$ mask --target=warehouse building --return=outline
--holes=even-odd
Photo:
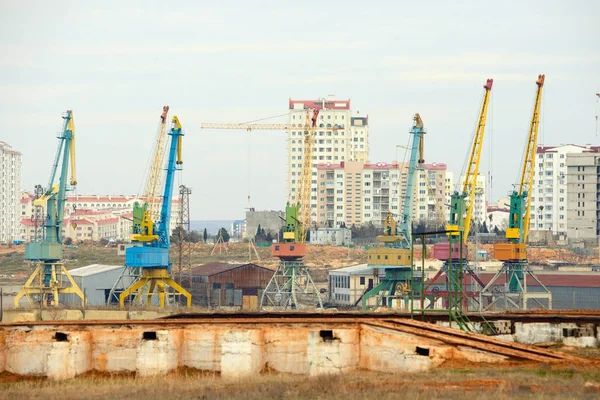
[[[247,308],[254,309],[258,306],[259,297],[273,275],[273,270],[251,263],[226,263],[214,262],[192,268],[192,286],[191,291],[193,304],[206,307],[217,307],[221,306],[234,307],[243,307],[245,300]],[[183,277],[183,286],[188,288],[187,278]]]
[[[111,289],[122,273],[124,269],[123,265],[113,265],[94,264],[70,270],[69,272],[76,283],[86,296],[88,306],[102,306],[106,304]],[[71,304],[69,305],[81,304],[78,296],[72,294],[61,295],[61,304]],[[128,282],[123,282],[127,287],[133,282],[131,277]]]
[[[385,276],[385,270],[372,268],[365,264],[350,266],[329,271],[329,284],[330,304],[341,306],[355,306],[359,304],[364,294],[378,284],[381,278]],[[372,300],[374,305],[375,300],[374,297]]]

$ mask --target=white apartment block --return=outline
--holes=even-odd
[[[597,242],[600,234],[600,152],[584,152],[567,154],[566,162],[567,166],[567,221],[568,225],[567,236],[569,241],[579,241],[581,240]]]
[[[446,183],[447,165],[444,163],[434,163],[423,164],[415,177],[416,195],[413,201],[413,221],[436,221],[442,224],[446,219]]]
[[[302,171],[304,129],[307,109],[320,109],[313,149],[312,198],[311,204],[313,221],[317,219],[317,170],[316,165],[328,163],[333,164],[350,161],[367,162],[369,150],[368,116],[353,114],[350,108],[350,100],[336,100],[332,99],[312,100],[295,100],[289,99],[289,124],[293,127],[288,132],[288,190],[290,201],[296,201],[295,190]]]
[[[474,200],[474,204],[472,218],[472,223],[476,223],[483,224],[484,220],[486,222],[488,217],[487,212],[486,189],[486,178],[483,174],[478,174],[476,181],[475,195]],[[460,181],[460,186],[457,188],[460,193],[462,191],[462,187],[466,176],[462,175]]]
[[[449,171],[446,171],[445,186],[444,184],[445,190],[445,208],[444,206],[445,214],[445,221],[449,221],[450,215],[450,209],[449,205],[451,201],[451,196],[454,191],[454,179],[453,172]]]
[[[64,237],[70,237],[74,240],[88,240],[113,239],[129,241],[132,225],[132,210],[135,202],[144,202],[142,198],[134,196],[114,195],[71,195],[66,198],[65,217],[63,233]],[[30,241],[34,240],[36,228],[41,222],[36,220],[34,202],[35,196],[24,191],[21,198],[21,227],[20,238],[25,241]],[[178,198],[174,198],[172,204],[170,226],[173,231],[178,223],[180,203]],[[71,225],[75,223],[75,228]]]
[[[20,239],[20,230],[19,201],[21,193],[21,153],[15,150],[5,142],[0,141],[0,244],[6,244]]]
[[[534,183],[531,192],[531,210],[530,231],[538,230],[551,231],[555,235],[559,235],[562,239],[566,239],[568,230],[567,205],[567,155],[574,154],[596,152],[600,152],[600,146],[586,146],[568,144],[557,146],[549,146],[539,145],[536,152]]]

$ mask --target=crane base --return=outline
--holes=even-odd
[[[267,307],[271,307],[275,309],[301,309],[307,307],[323,308],[323,304],[317,288],[312,279],[308,270],[301,260],[290,261],[282,260],[278,266],[276,271],[263,292],[261,298],[260,309]]]
[[[134,295],[130,305],[134,306],[139,303],[140,298],[146,295],[146,304],[151,305],[153,296],[159,296],[159,307],[165,308],[165,300],[170,293],[166,287],[171,287],[177,293],[185,297],[187,308],[191,307],[191,294],[173,280],[166,268],[159,268],[147,269],[143,268],[140,276],[124,291],[120,294],[119,299],[120,307],[125,308],[125,300],[131,295]]]
[[[62,262],[39,262],[35,270],[28,279],[14,299],[14,305],[18,309],[20,300],[22,297],[26,296],[30,304],[36,303],[32,296],[38,295],[38,300],[43,305],[45,301],[48,306],[59,306],[59,294],[74,294],[80,298],[83,307],[85,301],[84,294],[74,280]],[[70,287],[65,283],[65,278],[70,283]]]

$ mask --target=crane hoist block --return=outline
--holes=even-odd
[[[500,261],[518,261],[527,259],[526,252],[526,244],[522,243],[496,243],[494,246],[494,258]]]
[[[450,246],[449,242],[443,242],[434,244],[434,257],[439,260],[444,261],[451,259],[461,259],[461,247],[459,243],[454,243],[452,246],[452,252],[450,252]],[[467,258],[468,248],[466,244],[462,244],[462,258],[465,259]]]

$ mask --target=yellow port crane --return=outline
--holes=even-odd
[[[496,306],[526,310],[529,298],[538,303],[542,308],[552,309],[552,294],[529,267],[527,260],[526,247],[530,227],[531,205],[531,199],[535,170],[535,160],[541,109],[542,93],[545,81],[545,75],[541,74],[536,81],[537,86],[532,116],[525,147],[518,190],[513,190],[510,194],[509,226],[506,231],[507,242],[495,244],[494,249],[495,258],[503,262],[502,267],[486,286],[481,290],[481,296],[487,298],[488,302],[485,306],[480,302],[482,309],[486,310]],[[537,281],[543,291],[527,292],[527,275]],[[499,292],[492,291],[494,284],[501,275],[505,275],[505,289]],[[540,299],[544,299],[548,302],[544,305]]]

